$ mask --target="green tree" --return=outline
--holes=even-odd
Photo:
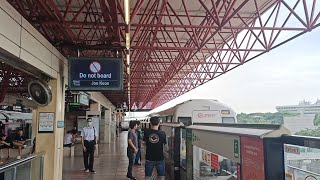
[[[251,124],[283,124],[283,117],[286,116],[282,113],[251,113],[249,114],[241,113],[237,115],[238,123]]]
[[[304,129],[296,133],[296,135],[308,136],[319,137],[320,137],[320,127],[316,128],[318,129]]]
[[[314,118],[314,125],[316,126],[320,126],[320,114],[317,114]]]

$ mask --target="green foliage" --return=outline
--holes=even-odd
[[[314,125],[316,126],[320,126],[320,114],[317,114],[314,119]]]
[[[248,114],[244,113],[241,113],[237,115],[238,123],[249,124],[283,124],[283,117],[286,116],[295,116],[298,114],[285,113],[281,113],[277,112],[275,113],[252,113]]]
[[[320,127],[316,128],[318,129],[305,129],[298,132],[295,134],[298,135],[307,136],[320,137]]]
[[[277,112],[275,113],[249,113],[251,114],[242,113],[238,114],[237,117],[238,123],[247,124],[283,124],[283,121],[284,117],[291,117],[299,115],[299,113],[283,113]],[[314,124],[315,126],[319,126],[317,129],[305,129],[298,132],[295,134],[298,135],[307,136],[320,137],[320,118],[320,114],[317,114],[314,119]]]

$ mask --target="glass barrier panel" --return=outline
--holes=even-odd
[[[288,144],[284,144],[284,152],[285,170],[285,174],[286,180],[320,180],[320,149],[307,147]]]
[[[17,180],[31,180],[31,162],[26,162],[28,163],[25,163],[21,165],[17,166],[16,177]]]
[[[9,180],[13,179],[14,175],[14,168],[10,168],[12,169],[9,169],[4,172],[0,173],[0,179],[4,177],[4,180]]]
[[[31,179],[34,180],[41,180],[41,171],[42,167],[41,166],[41,162],[42,158],[39,158],[35,159],[35,160],[31,162]]]
[[[162,132],[163,130],[166,134],[166,139],[167,143],[164,146],[164,155],[167,159],[171,159],[172,150],[170,149],[172,144],[172,134],[171,130],[172,132],[172,127],[162,126],[161,129],[162,127]]]
[[[180,144],[180,165],[185,171],[186,169],[186,129],[181,129],[180,132],[181,132],[180,135],[181,139]]]

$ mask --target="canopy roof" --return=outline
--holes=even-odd
[[[307,1],[303,0],[130,0],[131,26],[126,26],[124,19],[123,0],[6,0],[17,10],[36,28],[61,52],[67,57],[74,56],[80,51],[80,56],[98,57],[115,56],[116,52],[124,57],[124,50],[126,42],[125,34],[127,29],[130,34],[130,49],[131,53],[130,78],[127,69],[129,65],[124,59],[124,90],[104,92],[105,96],[116,106],[125,102],[129,103],[129,90],[130,92],[130,108],[135,103],[139,109],[152,109],[205,83],[217,77],[294,38],[319,26],[320,0]]]

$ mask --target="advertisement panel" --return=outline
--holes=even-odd
[[[122,58],[89,58],[82,57],[78,58],[69,58],[69,86],[70,90],[96,91],[117,90],[123,90],[123,62]]]
[[[193,179],[204,180],[240,180],[240,164],[220,155],[217,154],[203,149],[196,146],[193,146]]]
[[[284,144],[284,150],[285,170],[286,180],[320,180],[320,168],[319,170],[320,164],[319,160],[320,154],[320,149],[316,148],[312,148],[304,146],[301,146],[289,144]]]
[[[241,137],[241,147],[242,171],[242,175],[243,179],[248,180],[264,180],[265,178],[264,163],[264,156],[263,143],[262,139],[256,138],[245,137]]]
[[[240,163],[241,152],[240,151],[240,138],[241,137],[232,135],[215,133],[207,131],[203,131],[193,130],[193,145],[222,156],[227,158],[235,162]],[[216,145],[219,144],[218,146]]]
[[[320,176],[315,175],[301,170],[295,169],[294,172],[294,176],[295,180],[320,180]]]
[[[310,172],[294,167],[287,167],[286,178],[286,180],[320,180],[320,175],[318,175],[315,173]]]

